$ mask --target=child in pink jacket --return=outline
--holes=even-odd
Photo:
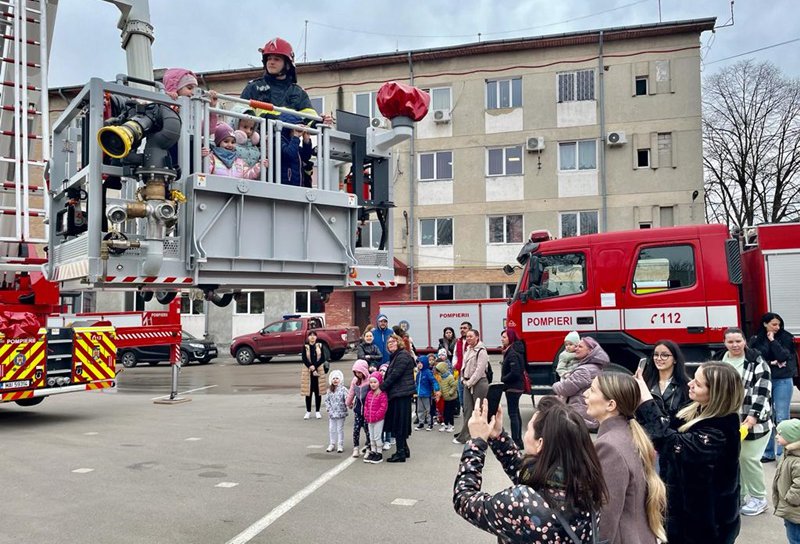
[[[236,142],[233,129],[227,123],[219,123],[214,130],[214,136],[215,148],[203,148],[202,157],[211,157],[209,174],[213,174],[241,179],[249,179],[254,180],[259,178],[261,166],[261,162],[249,167],[243,158],[236,156]]]
[[[364,462],[376,464],[383,461],[382,450],[383,445],[381,438],[383,429],[384,419],[388,406],[388,398],[385,392],[381,391],[380,385],[383,380],[383,375],[376,371],[371,374],[369,378],[369,391],[366,396],[364,410],[364,417],[367,422],[371,447],[371,451],[368,456],[364,459]]]
[[[367,421],[364,418],[364,404],[366,396],[369,390],[369,372],[367,362],[359,358],[353,365],[352,369],[354,376],[351,382],[346,401],[347,407],[353,410],[354,416],[353,439],[353,457],[359,457],[359,446],[361,430],[363,428],[366,436],[365,441],[366,445],[364,459],[368,457],[370,438]]]

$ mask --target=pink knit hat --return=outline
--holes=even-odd
[[[215,145],[219,146],[224,139],[228,137],[234,137],[234,130],[227,124],[221,121],[214,130],[214,139]]]
[[[191,84],[198,85],[198,81],[196,75],[190,70],[182,68],[170,68],[165,71],[163,78],[163,83],[167,92],[173,92],[177,93],[181,88]]]
[[[383,380],[383,375],[378,371],[374,371],[376,372],[371,373],[369,377],[371,380],[371,378],[375,378],[378,382],[379,386],[381,384]]]

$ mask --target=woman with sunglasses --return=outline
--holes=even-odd
[[[687,375],[685,358],[677,344],[669,340],[661,340],[655,346],[651,357],[647,360],[643,374],[644,379],[654,398],[660,399],[665,412],[673,419],[679,410],[689,403],[689,379]]]

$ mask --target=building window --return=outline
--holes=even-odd
[[[523,217],[520,213],[520,215],[490,216],[488,225],[489,231],[489,244],[522,243],[523,221]]]
[[[659,165],[663,167],[673,165],[672,156],[672,133],[658,133],[657,138]]]
[[[674,208],[671,206],[667,207],[660,207],[660,227],[670,227],[674,226]]]
[[[444,110],[451,111],[451,87],[440,87],[438,88],[423,89],[431,96],[430,110]]]
[[[650,149],[637,149],[637,168],[650,168]]]
[[[63,292],[62,290],[60,298],[60,303],[64,308],[64,313],[68,314],[87,313],[95,311],[95,293],[87,291],[81,292]]]
[[[319,292],[315,290],[306,290],[302,291],[295,291],[295,312],[303,314],[322,313],[325,311],[325,306],[321,299]]]
[[[648,76],[640,76],[635,78],[635,96],[646,96],[648,93]]]
[[[371,221],[366,221],[359,229],[360,236],[357,240],[357,247],[376,249],[380,248],[380,243],[382,231],[379,221],[373,220]]]
[[[563,238],[581,235],[594,234],[598,232],[598,213],[595,209],[590,211],[566,212],[560,213],[560,236]]]
[[[181,293],[180,303],[181,303],[180,313],[183,315],[202,315],[204,312],[204,300],[195,298],[192,293]]]
[[[559,254],[543,255],[529,261],[529,267],[533,266],[528,277],[530,297],[534,299],[543,299],[578,294],[586,291],[586,279],[585,258],[582,253]]]
[[[376,117],[383,118],[378,109],[376,99],[377,95],[377,91],[362,93],[356,93],[354,96],[354,105],[355,113],[372,118]]]
[[[558,102],[564,102],[594,100],[594,69],[577,71],[558,74]]]
[[[453,218],[432,218],[430,219],[420,219],[420,245],[425,246],[452,246],[453,242]]]
[[[254,315],[263,314],[265,309],[265,296],[263,291],[255,291],[251,292],[242,292],[236,300],[236,305],[234,311],[235,314],[244,315]]]
[[[511,79],[486,80],[487,109],[517,108],[522,106],[522,82],[521,78],[515,78]]]
[[[125,292],[124,311],[144,311],[145,307],[145,302],[140,292]]]
[[[689,287],[695,284],[696,277],[694,253],[691,245],[677,245],[673,246],[652,247],[641,250],[638,257],[631,290],[638,295],[648,294]],[[672,323],[670,324],[680,323],[680,312],[654,315],[653,317],[659,324]]]
[[[639,229],[648,229],[652,228],[652,223],[650,222],[640,222],[639,225]]]
[[[313,109],[319,114],[324,113],[324,103],[325,105],[324,97],[314,97],[310,98],[311,104]]]
[[[594,170],[597,168],[597,161],[596,140],[583,140],[575,142],[563,142],[559,143],[559,171]]]
[[[487,150],[487,174],[490,176],[499,176],[522,175],[523,171],[522,156],[522,146],[515,146],[503,148],[493,148]]]
[[[419,288],[420,300],[454,300],[454,290],[453,285],[421,285]]]
[[[488,285],[488,298],[496,299],[511,298],[513,297],[517,285],[512,283],[508,284]]]
[[[452,151],[439,151],[430,153],[420,153],[419,158],[419,181],[450,180],[453,178],[453,155]]]

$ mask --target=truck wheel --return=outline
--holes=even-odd
[[[189,357],[188,353],[184,350],[180,350],[180,360],[181,366],[185,366],[189,364]]]
[[[330,360],[333,361],[338,361],[342,359],[345,354],[345,350],[337,350],[330,353]]]
[[[129,351],[125,351],[119,358],[119,359],[125,368],[133,368],[137,366],[138,362],[136,356],[133,352]]]
[[[258,360],[263,363],[267,363],[272,360],[272,357],[270,356],[260,356],[259,355]]]
[[[16,402],[19,406],[26,407],[31,407],[39,404],[43,401],[45,397],[36,397],[18,400]]]
[[[236,358],[237,362],[241,365],[248,365],[252,363],[255,358],[254,352],[251,348],[247,347],[240,347],[236,352]]]

